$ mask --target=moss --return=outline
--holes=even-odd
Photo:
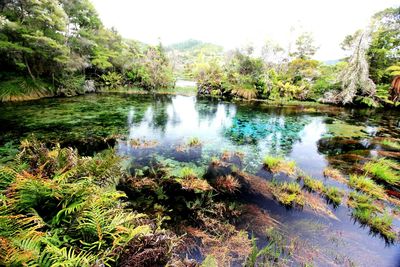
[[[342,121],[335,120],[332,124],[327,124],[328,132],[330,134],[336,137],[353,138],[359,138],[368,136],[367,132],[366,131],[365,126],[362,126],[351,124],[346,123]]]
[[[283,158],[281,157],[265,156],[263,160],[264,166],[272,172],[275,173],[281,172],[285,173],[289,175],[293,175],[295,173],[296,167],[296,163],[293,161],[287,161]]]
[[[383,181],[389,184],[394,185],[399,184],[400,180],[400,173],[391,167],[398,167],[398,164],[396,162],[386,159],[382,158],[375,161],[371,161],[364,165],[364,170],[365,170],[367,174],[371,174],[375,179]]]

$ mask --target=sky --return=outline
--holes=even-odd
[[[399,6],[399,0],[252,0],[91,0],[105,25],[109,27],[115,27],[123,37],[137,40],[151,44],[157,44],[160,39],[165,45],[191,39],[196,39],[221,45],[228,49],[239,47],[250,44],[260,48],[267,38],[277,42],[286,50],[300,32],[311,32],[319,49],[314,58],[321,60],[329,60],[341,58],[344,54],[339,45],[345,36],[368,25],[371,16],[375,13],[386,8]]]

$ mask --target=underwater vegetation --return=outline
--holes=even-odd
[[[349,138],[359,138],[368,136],[365,126],[356,125],[352,124],[349,124],[339,120],[335,120],[331,123],[325,125],[327,125],[328,134],[336,137]]]
[[[81,157],[75,149],[56,146],[49,148],[34,140],[22,142],[15,159],[0,168],[0,240],[4,246],[0,250],[0,262],[4,265],[17,265],[27,262],[31,265],[49,266],[65,261],[73,265],[90,266],[94,264],[136,266],[197,264],[195,260],[186,257],[195,251],[200,251],[205,260],[203,264],[210,262],[223,266],[233,263],[255,266],[273,264],[310,263],[315,255],[303,256],[306,249],[297,238],[287,237],[281,223],[256,206],[236,197],[241,194],[260,195],[266,198],[274,199],[283,206],[317,214],[328,218],[337,219],[327,204],[341,205],[344,194],[340,189],[326,185],[297,169],[294,163],[286,161],[282,158],[266,157],[266,164],[272,169],[297,177],[290,182],[276,180],[268,181],[260,177],[246,173],[231,162],[232,157],[243,157],[242,153],[224,151],[219,158],[212,158],[207,171],[194,164],[156,156],[150,165],[126,169],[126,163],[112,150],[106,150],[91,157]],[[379,201],[387,199],[383,188],[367,177],[351,175],[348,185],[364,193],[354,191],[350,192],[347,205],[352,208],[352,217],[392,243],[398,236],[392,226],[393,218],[388,211],[381,209]],[[259,247],[255,237],[250,237],[250,229],[268,241]]]
[[[250,114],[238,114],[233,118],[231,127],[225,130],[225,134],[228,138],[238,144],[257,144],[260,140],[267,139],[271,144],[271,146],[281,150],[275,152],[284,153],[291,150],[294,144],[299,138],[299,134],[309,122],[306,118],[286,117],[280,116],[268,118],[253,114],[250,111]]]

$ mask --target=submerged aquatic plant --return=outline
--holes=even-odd
[[[366,163],[364,166],[364,170],[366,171],[367,175],[369,174],[373,176],[375,179],[380,180],[392,185],[395,185],[400,183],[400,174],[398,170],[400,166],[397,162],[388,159],[382,158],[380,158],[380,159]]]
[[[281,157],[266,156],[263,160],[264,166],[272,172],[275,173],[282,172],[291,175],[295,174],[296,167],[296,163],[293,161],[288,161]]]

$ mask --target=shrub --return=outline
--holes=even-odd
[[[121,74],[114,72],[108,72],[108,73],[101,75],[102,83],[103,81],[104,86],[110,89],[115,89],[122,85],[123,79],[123,78]]]

